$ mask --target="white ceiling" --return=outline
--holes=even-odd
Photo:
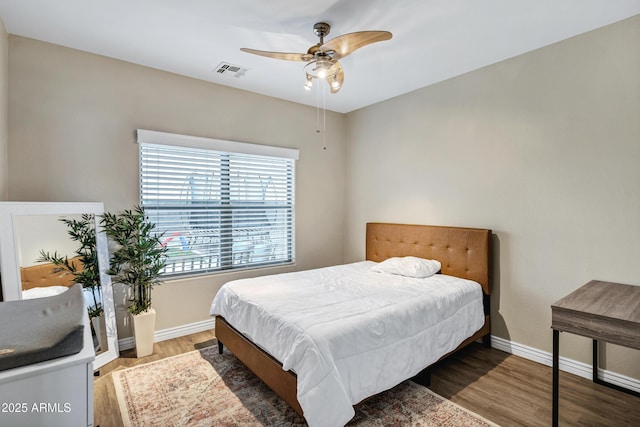
[[[326,109],[345,113],[562,40],[640,13],[640,0],[268,0],[0,0],[0,13],[8,32],[220,84],[313,106],[325,95]],[[344,85],[338,94],[330,94],[328,90],[304,91],[303,63],[271,59],[240,52],[240,47],[287,52],[304,52],[319,40],[312,32],[313,23],[327,21],[332,27],[328,40],[345,33],[364,30],[386,30],[393,33],[393,39],[366,46],[341,61],[345,74]],[[222,61],[248,69],[243,77],[216,73],[215,69]]]

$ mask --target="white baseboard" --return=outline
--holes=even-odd
[[[213,319],[193,323],[172,328],[156,331],[154,335],[154,342],[159,342],[187,335],[208,330],[214,330],[215,319]],[[118,340],[119,349],[122,350],[132,349],[135,345],[133,337],[129,337]]]
[[[548,366],[552,366],[552,354],[544,351],[507,340],[495,336],[491,336],[491,344],[493,348]],[[154,337],[154,342],[159,342],[195,333],[214,329],[215,319],[202,321],[167,329],[156,331]],[[615,385],[640,392],[640,380],[602,369],[598,369],[598,373],[600,378]],[[567,372],[588,379],[592,379],[592,369],[591,365],[563,357],[559,357],[559,370]],[[134,341],[133,337],[129,337],[118,340],[119,350],[125,350],[134,348]]]
[[[492,347],[523,358],[549,366],[552,366],[552,354],[547,352],[510,341],[498,337],[492,336],[491,341]],[[640,392],[640,380],[609,371],[599,368],[598,373],[599,378],[612,384],[632,390],[636,392]],[[563,357],[559,357],[559,369],[566,372],[588,379],[592,380],[592,366],[587,364]]]

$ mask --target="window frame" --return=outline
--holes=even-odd
[[[159,215],[161,211],[165,212],[181,208],[168,206],[163,209],[160,203],[153,205],[144,199],[143,164],[143,149],[160,146],[178,149],[183,148],[189,149],[206,150],[209,155],[221,157],[219,169],[220,190],[219,199],[212,198],[204,200],[201,208],[193,199],[181,209],[191,212],[216,212],[220,217],[219,223],[226,221],[230,227],[218,229],[217,267],[211,267],[211,254],[191,258],[200,260],[199,268],[192,267],[188,269],[183,262],[182,271],[176,271],[177,262],[168,262],[167,270],[162,275],[167,278],[181,278],[190,276],[209,275],[234,271],[263,268],[295,264],[295,164],[299,157],[299,150],[288,148],[262,145],[138,129],[137,134],[137,142],[139,146],[139,176],[140,204],[150,217],[154,211]],[[234,181],[230,174],[229,164],[223,165],[223,159],[233,159],[234,155],[238,157],[255,156],[256,160],[271,158],[278,162],[284,162],[283,173],[286,178],[286,204],[270,203],[256,204],[249,197],[241,201],[232,201],[231,191]],[[252,210],[259,210],[262,205],[265,216],[268,209],[283,210],[288,213],[285,220],[277,222],[286,224],[284,240],[286,259],[280,258],[274,261],[236,262],[235,255],[234,242],[243,243],[242,239],[233,237],[238,228],[233,226],[236,217],[247,222]],[[209,267],[202,267],[203,260],[209,256]],[[277,246],[274,242],[271,246],[265,246],[270,250]],[[242,215],[243,210],[247,210],[246,218]],[[209,228],[209,232],[213,232],[214,228]],[[188,228],[185,232],[194,231]],[[216,204],[217,208],[211,209]],[[257,231],[265,231],[257,228]]]

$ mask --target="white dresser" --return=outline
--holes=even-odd
[[[85,309],[83,318],[84,328],[84,345],[80,352],[72,355],[3,371],[0,371],[0,426],[24,427],[58,427],[93,426],[93,363],[95,356],[87,312]]]

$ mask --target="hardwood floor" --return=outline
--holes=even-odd
[[[551,368],[495,349],[487,349],[478,344],[473,344],[433,367],[431,389],[442,396],[502,426],[547,426],[551,424]],[[561,372],[560,377],[560,425],[571,426],[640,426],[640,398],[629,395],[594,383],[589,380]],[[156,343],[153,355],[137,359],[132,350],[124,351],[120,358],[102,367],[99,376],[94,379],[94,425],[102,427],[122,426],[120,413],[110,372],[216,344],[212,330],[196,334]]]
[[[431,389],[442,396],[503,426],[551,426],[552,368],[494,349],[488,349],[474,344],[438,364],[433,370]],[[640,398],[596,384],[591,381],[565,372],[560,372],[559,424],[567,426],[640,426]]]

